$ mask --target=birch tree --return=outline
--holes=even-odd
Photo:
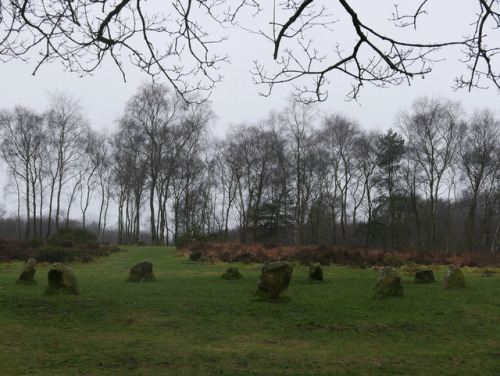
[[[429,205],[427,227],[427,247],[434,248],[436,240],[437,203],[442,191],[442,183],[446,173],[452,167],[452,163],[459,149],[461,137],[464,133],[465,125],[460,103],[442,99],[432,99],[427,96],[414,101],[411,111],[402,113],[398,119],[398,126],[408,145],[409,158],[414,159],[420,167],[424,184],[424,193],[428,199]]]
[[[55,92],[49,95],[49,108],[47,113],[48,119],[48,142],[50,146],[50,159],[48,163],[51,180],[49,196],[49,213],[48,211],[49,224],[47,232],[48,237],[51,232],[51,219],[55,220],[56,231],[59,229],[63,202],[62,203],[64,187],[73,179],[76,178],[79,172],[77,167],[80,157],[84,154],[85,137],[88,127],[88,121],[84,115],[84,111],[76,99],[72,98],[69,94],[60,92]],[[68,213],[73,200],[70,200],[67,210]],[[74,192],[74,186],[69,189]]]
[[[17,106],[12,111],[4,110],[0,113],[0,148],[1,156],[7,165],[9,174],[13,177],[17,188],[18,202],[24,201],[26,225],[23,237],[27,238],[32,234],[38,237],[37,215],[38,217],[37,202],[40,206],[39,191],[43,191],[41,176],[45,156],[43,146],[46,141],[46,135],[44,117],[25,107]],[[42,220],[41,215],[38,220]],[[18,221],[22,221],[19,216]]]

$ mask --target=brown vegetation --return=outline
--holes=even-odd
[[[180,250],[181,254],[188,255],[192,261],[201,260],[250,263],[264,263],[279,260],[283,260],[305,264],[316,262],[326,265],[336,264],[362,268],[374,266],[393,266],[397,267],[410,264],[429,265],[435,264],[440,265],[454,264],[458,266],[483,267],[500,265],[500,254],[484,253],[449,253],[441,251],[425,251],[404,249],[396,251],[386,251],[364,247],[356,247],[348,248],[336,246],[298,246],[294,247],[255,243],[251,244],[233,243],[194,243]]]

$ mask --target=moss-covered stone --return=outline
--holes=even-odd
[[[391,267],[384,267],[380,272],[379,278],[376,285],[376,291],[374,297],[379,299],[385,296],[403,296],[403,288],[400,282],[401,278],[399,277],[395,268]]]
[[[314,263],[310,265],[308,273],[309,279],[318,281],[322,281],[323,279],[323,271],[320,263]]]
[[[26,262],[24,266],[19,278],[16,283],[18,284],[29,285],[37,285],[37,283],[34,277],[37,267],[37,263],[35,259],[31,258]]]
[[[143,260],[133,266],[130,270],[130,275],[126,282],[155,282],[156,278],[153,273],[153,263],[147,260]]]
[[[50,266],[48,276],[48,280],[49,284],[45,291],[45,294],[50,295],[72,294],[79,295],[79,290],[76,277],[73,271],[67,266],[61,263],[56,263]]]
[[[460,268],[456,266],[451,264],[447,268],[445,272],[443,283],[443,288],[446,289],[459,288],[463,288],[467,287],[465,279],[465,276],[463,272]]]
[[[434,275],[432,270],[423,270],[421,271],[417,271],[415,274],[415,278],[414,282],[415,284],[419,284],[434,283],[435,281]]]
[[[229,280],[235,280],[243,278],[242,274],[240,273],[236,267],[229,267],[227,271],[221,276],[222,279]]]
[[[293,270],[293,264],[286,261],[279,261],[266,264],[262,269],[261,274],[258,280],[254,297],[259,298],[270,298],[275,299],[283,297],[285,295],[291,279]]]

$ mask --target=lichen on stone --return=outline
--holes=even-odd
[[[308,275],[309,279],[317,281],[322,281],[323,279],[323,271],[320,263],[312,263],[309,268]]]
[[[127,282],[156,282],[156,278],[153,273],[153,263],[147,260],[143,260],[133,266],[130,270],[129,279],[128,277]]]
[[[65,265],[61,263],[56,263],[50,266],[48,276],[48,280],[49,284],[45,291],[45,295],[51,295],[72,294],[77,295],[79,294],[79,290],[77,282],[76,277],[72,269]]]
[[[37,281],[33,278],[36,272],[37,266],[36,260],[32,258],[30,258],[26,263],[24,266],[22,271],[16,283],[18,284],[27,285],[37,285]]]
[[[273,299],[282,298],[286,292],[290,282],[293,270],[293,264],[287,261],[278,261],[266,264],[262,269],[261,274],[258,280],[255,292],[253,297],[260,298],[269,298]]]
[[[452,264],[450,264],[446,269],[443,281],[443,288],[446,289],[459,288],[463,288],[467,287],[465,276],[462,270],[458,267]]]
[[[420,270],[422,271],[417,271],[415,274],[415,278],[414,283],[417,284],[423,284],[436,282],[435,281],[434,275],[432,270]]]
[[[376,291],[374,297],[380,299],[386,296],[404,296],[403,288],[400,282],[402,280],[397,273],[396,269],[392,267],[384,267],[380,272],[379,278],[376,285]]]

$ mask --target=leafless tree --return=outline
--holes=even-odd
[[[142,85],[127,104],[124,116],[120,120],[120,131],[126,131],[128,143],[135,143],[134,149],[138,151],[140,160],[144,161],[146,177],[149,207],[151,236],[153,245],[164,244],[168,239],[168,206],[172,181],[178,172],[182,157],[189,154],[187,150],[196,151],[205,130],[212,118],[213,114],[208,103],[194,99],[191,104],[186,104],[177,93],[171,93],[166,86],[152,83]]]
[[[358,224],[359,217],[363,218],[360,211],[366,201],[369,201],[370,197],[369,195],[371,174],[375,167],[371,164],[370,141],[367,134],[361,130],[356,138],[353,152],[354,156],[353,165],[353,183],[350,188],[349,193],[350,197],[349,200],[352,201],[352,214],[350,222],[352,227],[350,239],[350,243],[354,245],[355,234]]]
[[[86,151],[89,159],[89,163],[94,166],[100,198],[98,215],[97,230],[97,238],[101,235],[104,236],[107,223],[107,217],[111,192],[111,162],[110,141],[109,136],[103,132],[90,131]]]
[[[0,58],[4,60],[37,58],[34,73],[44,64],[59,61],[69,70],[84,74],[91,73],[107,59],[113,61],[125,77],[127,61],[155,78],[163,77],[182,95],[193,91],[210,90],[221,78],[218,68],[230,59],[225,53],[219,54],[217,45],[231,33],[227,25],[238,25],[267,40],[270,62],[255,62],[255,80],[271,89],[277,84],[294,83],[297,97],[304,101],[326,100],[327,84],[339,75],[351,78],[352,88],[347,96],[355,99],[364,84],[397,85],[428,74],[441,57],[439,50],[456,47],[462,51],[464,74],[456,78],[456,86],[470,88],[482,85],[484,77],[500,88],[498,65],[498,27],[500,23],[500,3],[496,0],[475,0],[472,18],[454,26],[459,32],[448,41],[436,33],[426,37],[423,22],[430,18],[436,24],[448,17],[450,9],[444,8],[441,15],[429,10],[433,2],[428,0],[398,1],[393,9],[379,19],[364,11],[367,5],[350,0],[327,1],[323,0],[279,1],[267,2],[255,0],[222,1],[212,0],[177,0],[159,5],[141,0],[77,0],[71,1],[13,0],[0,3]]]
[[[208,226],[207,227],[206,207],[209,203],[209,196],[205,188],[210,189],[206,185],[210,185],[211,176],[208,175],[208,164],[204,155],[207,150],[207,139],[201,139],[202,134],[198,133],[196,137],[190,137],[178,154],[177,161],[169,186],[173,197],[174,225],[174,242],[177,240],[178,236],[188,231],[199,232],[207,232]]]
[[[39,202],[39,192],[43,191],[41,179],[42,169],[44,161],[43,146],[46,141],[46,130],[44,122],[44,117],[26,108],[18,106],[11,111],[3,110],[0,114],[0,155],[8,167],[8,171],[15,181],[19,204],[23,199],[25,204],[26,225],[24,237],[28,238],[32,234],[31,225],[33,223],[33,235],[38,237],[37,217],[38,213],[37,206]],[[43,220],[40,215],[39,220]]]
[[[150,217],[150,228],[153,245],[159,244],[160,226],[159,220],[163,217],[158,211],[164,207],[162,201],[168,188],[164,184],[162,177],[166,154],[172,141],[172,129],[179,119],[182,105],[177,96],[168,96],[168,89],[163,85],[145,84],[136,93],[127,104],[124,116],[120,123],[127,124],[130,139],[142,142],[139,150],[144,155],[140,158],[145,161],[147,167]]]
[[[288,244],[293,244],[296,240],[295,206],[294,199],[295,195],[294,180],[294,167],[293,160],[289,153],[290,150],[289,129],[283,119],[283,112],[272,111],[265,119],[263,126],[268,129],[273,140],[271,144],[274,154],[276,166],[273,173],[272,183],[271,202],[275,210],[275,235],[274,240]]]
[[[426,241],[424,240],[423,227],[423,216],[421,208],[425,206],[425,198],[421,196],[421,192],[425,192],[425,182],[421,177],[423,173],[422,167],[418,161],[412,157],[411,153],[407,153],[407,157],[402,160],[402,173],[406,190],[406,194],[409,199],[411,211],[413,215],[414,221],[415,240],[411,242],[411,245],[420,248],[427,248]]]
[[[192,193],[194,203],[191,216],[197,228],[201,228],[201,231],[212,236],[217,235],[220,240],[223,229],[223,224],[222,217],[219,216],[220,208],[219,184],[216,170],[218,165],[211,148],[207,146],[207,150],[204,150],[201,156],[203,161],[204,173],[200,175],[201,184],[199,184],[198,190]],[[213,140],[207,139],[205,143],[209,146],[208,143]]]
[[[359,140],[360,166],[361,179],[363,183],[365,192],[366,201],[361,204],[365,204],[366,220],[366,225],[368,226],[366,230],[366,243],[370,246],[372,239],[372,233],[371,229],[373,217],[373,201],[375,193],[376,185],[375,170],[376,172],[376,149],[375,145],[378,133],[373,131],[363,135]]]
[[[185,189],[184,198],[183,218],[188,230],[197,230],[201,232],[207,232],[209,227],[208,209],[211,186],[211,176],[207,175],[209,167],[208,160],[208,126],[215,116],[209,104],[205,102],[200,102],[183,107],[179,123],[173,130],[170,146],[166,153],[166,161],[163,173],[163,180],[166,187],[171,188],[172,177],[177,174],[182,176]],[[165,205],[169,197],[165,196],[163,201]],[[166,218],[166,204],[163,211]],[[166,222],[162,227],[167,228]]]
[[[269,131],[255,125],[240,125],[231,130],[226,137],[226,143],[227,149],[225,153],[230,161],[230,170],[236,184],[236,205],[239,216],[240,237],[243,242],[249,241],[249,234],[254,242],[258,240],[258,214],[262,204],[268,199],[269,195],[270,182],[275,164],[272,144],[273,138]]]
[[[349,218],[348,210],[350,203],[349,196],[352,190],[361,188],[357,183],[361,181],[361,176],[356,175],[362,171],[357,167],[361,167],[358,157],[361,135],[361,130],[356,122],[346,116],[337,114],[328,116],[324,118],[322,128],[322,137],[324,150],[327,153],[331,168],[330,173],[330,189],[333,188],[329,193],[332,201],[330,205],[332,209],[336,209],[338,201],[340,209],[340,222],[342,233],[342,241],[345,245],[347,241],[347,230]],[[336,214],[332,211],[333,226],[336,226]]]
[[[214,143],[216,148],[214,159],[215,163],[214,172],[219,184],[219,191],[222,196],[220,199],[220,214],[223,230],[223,241],[229,241],[229,231],[230,213],[237,197],[237,182],[240,175],[239,167],[236,166],[235,161],[232,156],[230,147],[231,139],[227,138],[223,140],[219,140]]]
[[[402,113],[398,120],[398,126],[406,140],[408,147],[409,157],[414,159],[418,164],[421,171],[425,188],[424,193],[429,202],[428,238],[427,247],[434,248],[436,237],[437,201],[442,193],[442,183],[445,175],[451,167],[459,148],[461,138],[464,134],[465,124],[463,117],[463,113],[460,109],[460,103],[442,99],[433,99],[424,97],[415,101],[410,112]]]
[[[85,188],[84,186],[86,182],[88,166],[83,158],[83,153],[74,165],[74,172],[71,177],[71,179],[67,181],[66,198],[66,205],[64,226],[69,228],[70,224],[71,214],[73,207],[79,196],[83,201],[83,197],[85,194]]]
[[[72,98],[70,94],[61,92],[53,92],[49,98],[49,108],[47,112],[48,120],[48,141],[50,149],[50,160],[47,162],[51,179],[49,198],[49,211],[48,215],[49,221],[47,236],[51,234],[51,221],[54,209],[54,214],[56,230],[59,228],[60,214],[62,210],[62,198],[64,186],[80,173],[75,167],[79,160],[80,156],[84,154],[85,133],[89,126],[82,107],[80,105],[76,99]],[[68,206],[67,213],[71,209]]]
[[[493,219],[496,219],[496,223],[493,227],[493,234],[491,240],[491,253],[499,252],[498,251],[500,248],[500,171],[497,170],[497,172],[493,178],[492,193],[494,195],[494,199],[491,202],[492,206],[490,211],[493,215]],[[496,155],[496,160],[500,162],[500,150]]]
[[[490,185],[496,174],[499,168],[497,157],[499,152],[500,134],[500,123],[495,117],[491,110],[475,111],[468,124],[466,135],[460,151],[459,167],[463,172],[464,178],[471,196],[469,206],[466,217],[466,251],[473,251],[473,242],[475,230],[476,213],[479,195]]]
[[[286,152],[290,159],[291,163],[291,182],[294,186],[295,204],[295,244],[303,244],[303,227],[309,203],[310,195],[308,173],[310,170],[308,163],[311,160],[310,155],[314,144],[313,129],[317,115],[315,108],[295,101],[290,97],[287,105],[281,113],[281,119],[283,126],[284,136],[287,140],[286,145]]]
[[[87,224],[87,212],[96,193],[100,182],[98,173],[100,168],[102,169],[100,165],[104,162],[102,159],[102,146],[106,138],[102,138],[100,134],[90,129],[87,129],[84,140],[85,144],[83,145],[84,152],[81,158],[81,165],[80,169],[83,173],[83,178],[80,191],[79,204],[82,215],[82,228],[85,228]]]
[[[114,134],[111,139],[110,173],[112,181],[113,192],[112,196],[118,206],[118,243],[134,244],[139,241],[140,233],[140,221],[146,186],[147,170],[147,164],[142,148],[143,142],[143,135],[137,134],[132,126],[127,122],[122,119],[119,124],[119,131]]]

